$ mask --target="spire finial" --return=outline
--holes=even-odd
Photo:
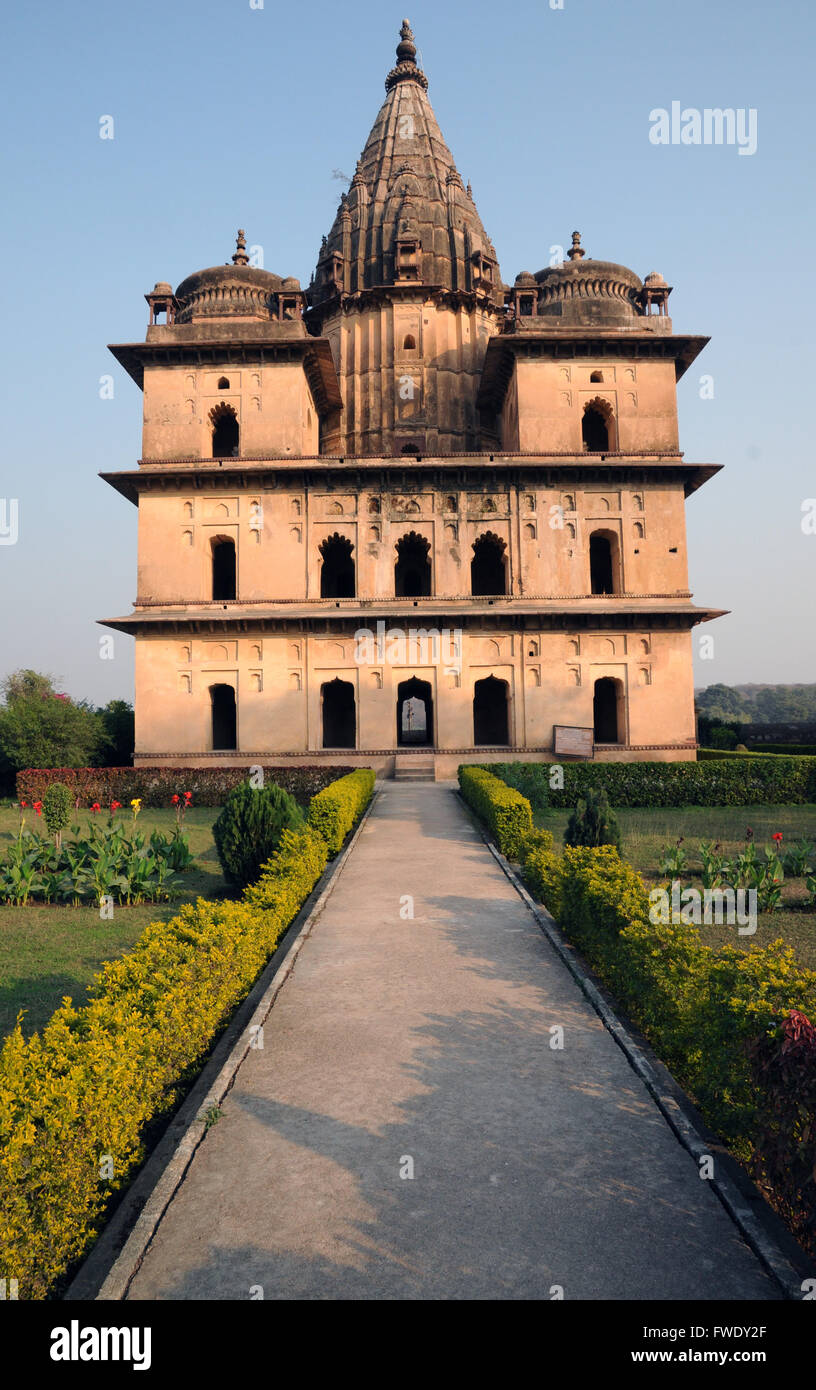
[[[231,259],[236,266],[245,266],[249,264],[249,258],[246,252],[245,230],[239,228],[237,236],[236,245],[237,248]]]
[[[581,234],[577,231],[572,232],[572,246],[568,253],[568,258],[571,260],[581,260],[586,254],[584,249],[581,245]]]
[[[400,41],[396,49],[397,65],[388,75],[386,82],[386,90],[390,91],[399,81],[412,80],[418,82],[427,90],[428,84],[427,79],[416,63],[417,49],[409,19],[404,19],[400,31]]]

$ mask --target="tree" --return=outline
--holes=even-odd
[[[128,766],[132,764],[134,745],[134,711],[131,705],[121,700],[113,700],[99,710],[106,739],[106,759],[111,766]]]
[[[72,767],[92,765],[106,747],[106,734],[100,714],[85,701],[75,702],[64,692],[54,690],[53,678],[25,668],[5,678],[0,685],[4,701],[0,709],[0,776],[8,788],[17,772],[26,768]]]

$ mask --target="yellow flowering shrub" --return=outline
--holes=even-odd
[[[371,799],[374,790],[375,776],[373,769],[360,769],[337,780],[313,797],[310,803],[308,822],[325,840],[332,858],[338,854],[349,832],[359,819]]]
[[[485,823],[502,854],[511,859],[518,859],[525,839],[533,830],[531,803],[518,792],[482,767],[462,765],[458,770],[459,786],[464,799]]]
[[[184,906],[170,921],[151,923],[130,952],[104,966],[94,980],[87,1005],[76,1007],[67,998],[41,1032],[25,1041],[19,1022],[0,1050],[0,1278],[17,1278],[20,1299],[43,1299],[95,1236],[111,1193],[126,1182],[143,1155],[143,1136],[148,1123],[173,1105],[181,1088],[201,1065],[217,1032],[248,992],[285,931],[322,874],[329,854],[324,839],[312,829],[286,832],[258,882],[237,902],[199,902]]]

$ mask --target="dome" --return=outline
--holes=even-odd
[[[593,324],[615,327],[642,316],[641,293],[643,285],[636,273],[623,265],[588,258],[580,241],[580,233],[574,232],[567,261],[540,271],[534,276],[539,288],[537,315],[559,319],[565,327]]]
[[[196,322],[202,319],[248,318],[258,320],[270,320],[276,317],[276,296],[284,283],[280,277],[270,272],[249,265],[244,232],[239,230],[236,251],[232,258],[232,264],[210,267],[188,276],[176,289],[177,310],[176,323],[181,324]]]
[[[667,287],[667,282],[663,276],[657,271],[652,271],[644,278],[644,287],[649,288],[660,288]]]
[[[301,285],[299,280],[295,277],[286,277],[282,282],[281,289],[285,291],[297,292],[301,292]]]
[[[535,288],[536,282],[535,276],[530,272],[526,271],[522,271],[515,277],[515,287],[521,287],[530,286]]]
[[[155,295],[172,295],[173,291],[171,285],[167,282],[156,282],[156,283],[152,292]]]

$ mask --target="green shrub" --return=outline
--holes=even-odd
[[[488,770],[519,792],[528,800],[534,810],[543,810],[547,808],[549,787],[548,783],[549,765],[538,763],[519,763],[490,764]]]
[[[63,783],[53,783],[45,793],[42,800],[42,813],[48,830],[54,837],[57,848],[61,848],[62,831],[69,826],[74,800],[69,789]]]
[[[691,923],[663,921],[658,913],[650,913],[650,900],[640,876],[611,848],[566,848],[560,860],[544,849],[531,851],[524,871],[531,888],[552,912],[569,940],[577,946],[631,1018],[646,1033],[661,1058],[696,1101],[707,1123],[729,1142],[738,1156],[760,1174],[778,1173],[788,1151],[790,1174],[812,1172],[812,1138],[808,1170],[802,1163],[804,1144],[812,1132],[814,1083],[812,1072],[813,1046],[803,1047],[800,1067],[784,1067],[784,1114],[779,1098],[781,1080],[763,1075],[763,1064],[777,1057],[762,1041],[774,1037],[796,1011],[816,1019],[816,972],[802,969],[781,941],[747,951],[729,945],[716,950],[703,944],[699,931]],[[784,1201],[792,1212],[801,1211],[809,1199],[803,1189],[795,1194],[785,1188]]]
[[[718,749],[733,750],[737,747],[738,735],[734,730],[721,726],[716,727],[711,730],[709,742],[712,749]]]
[[[487,826],[500,851],[508,858],[518,859],[525,840],[533,828],[531,807],[528,800],[486,769],[476,766],[459,766],[458,777],[462,796]]]
[[[338,854],[349,832],[357,822],[371,799],[375,783],[375,772],[371,769],[360,769],[336,781],[312,798],[309,809],[308,822],[325,840],[332,858]]]
[[[718,751],[700,750],[699,761],[668,763],[656,762],[608,763],[591,762],[558,764],[563,774],[563,786],[560,790],[549,787],[549,777],[553,764],[541,764],[542,774],[547,780],[549,807],[572,808],[589,787],[604,787],[615,808],[700,805],[801,804],[816,802],[816,758],[791,757]]]
[[[112,1193],[124,1185],[142,1158],[145,1126],[170,1108],[205,1057],[218,1030],[245,996],[325,868],[328,853],[321,837],[304,827],[283,833],[279,849],[242,902],[187,904],[171,921],[151,923],[130,952],[105,966],[95,979],[89,1004],[76,1009],[68,999],[42,1030],[26,1041],[18,1024],[0,1051],[0,1272],[19,1281],[20,1299],[43,1299],[94,1238]],[[110,1181],[100,1176],[100,1156],[110,1156],[113,1172]]]
[[[613,845],[620,853],[620,830],[619,825],[610,807],[606,791],[602,788],[588,788],[584,796],[580,797],[575,808],[571,813],[564,835],[564,845],[598,847],[605,845]]]
[[[291,829],[303,824],[303,815],[293,797],[275,784],[254,788],[246,781],[230,793],[219,816],[213,824],[213,835],[221,867],[227,882],[242,889],[259,878],[261,869],[277,847],[284,829]]]

